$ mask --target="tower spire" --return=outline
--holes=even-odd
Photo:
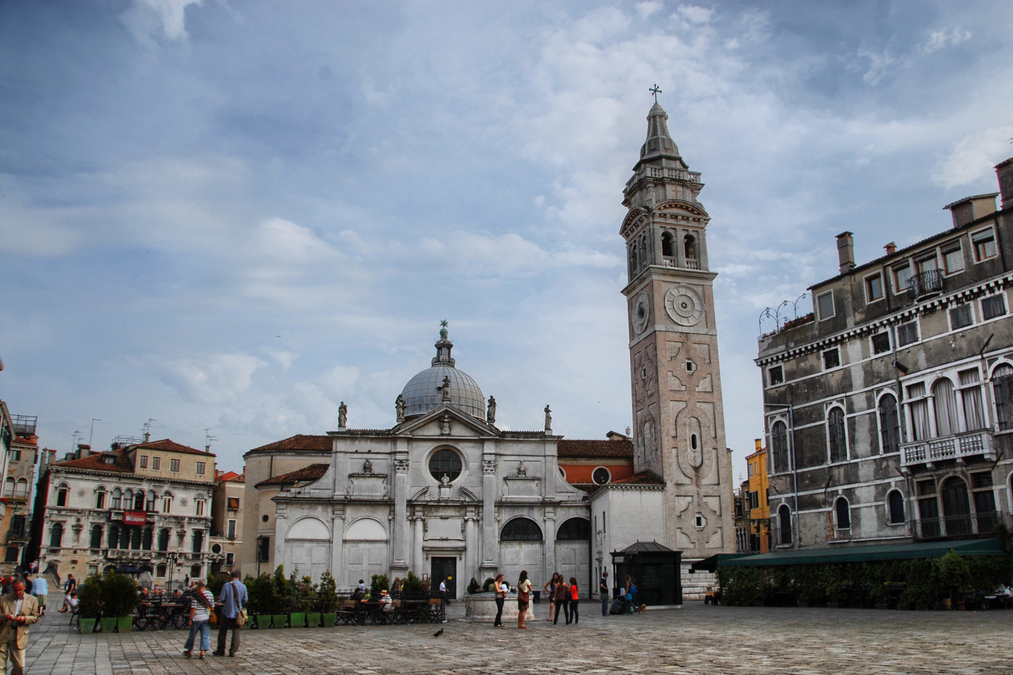
[[[678,147],[671,137],[667,125],[668,115],[656,100],[647,117],[648,125],[647,137],[641,149],[640,156],[640,163],[665,156],[678,159],[680,156]]]

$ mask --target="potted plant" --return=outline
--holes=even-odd
[[[337,607],[338,599],[336,591],[336,584],[330,572],[325,570],[321,576],[317,596],[317,605],[319,610],[322,614],[322,619],[324,627],[333,627],[337,621],[337,615],[336,611]]]
[[[274,628],[283,628],[287,627],[288,615],[287,613],[291,603],[291,588],[284,574],[284,566],[279,564],[275,571],[273,578],[274,593],[273,604],[271,608],[272,620],[272,624]]]
[[[96,625],[100,614],[102,598],[101,583],[97,576],[91,575],[84,580],[79,589],[78,596],[79,603],[78,608],[80,631],[84,634],[89,634],[95,632]]]
[[[414,593],[419,592],[422,588],[421,580],[410,570],[409,570],[402,585],[402,591],[405,593]]]
[[[133,578],[126,575],[109,572],[102,581],[102,601],[103,615],[101,620],[103,632],[111,632],[115,626],[119,632],[129,632],[132,626],[132,613],[140,603],[136,582]]]
[[[313,612],[317,592],[316,587],[309,576],[304,576],[298,581],[294,572],[290,583],[293,590],[292,597],[292,606],[291,623],[292,627],[319,627],[321,618],[319,612]]]
[[[258,630],[270,628],[272,621],[271,613],[274,602],[274,585],[271,577],[265,573],[256,578],[247,577],[245,583],[247,587],[249,600],[249,611],[255,618]]]
[[[371,578],[370,597],[375,600],[380,598],[382,591],[389,591],[389,580],[387,575],[383,574],[374,574]]]

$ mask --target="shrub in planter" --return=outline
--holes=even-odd
[[[317,591],[317,608],[321,612],[324,626],[331,627],[335,625],[337,620],[336,610],[338,601],[336,590],[336,584],[332,576],[329,571],[323,571]]]
[[[137,586],[134,579],[126,575],[110,572],[103,579],[101,583],[102,609],[103,619],[102,618],[103,632],[107,628],[106,619],[119,619],[118,623],[121,628],[121,632],[128,632],[132,623],[131,615],[140,603]]]
[[[468,594],[474,594],[480,591],[481,587],[475,578],[473,577],[470,581],[468,585],[467,590]]]
[[[421,580],[409,569],[402,586],[402,590],[407,593],[412,592],[419,592],[422,588]]]
[[[295,571],[289,581],[292,590],[291,601],[291,627],[305,627],[307,623],[307,613],[311,612],[316,603],[317,591],[316,585],[312,583],[311,577],[307,576],[298,579]],[[318,627],[320,619],[317,614],[316,623],[310,622],[310,627]]]
[[[370,596],[375,599],[379,598],[381,594],[381,591],[388,590],[389,592],[389,580],[386,574],[374,574],[371,578]]]
[[[263,629],[269,628],[271,624],[271,614],[275,605],[274,583],[272,577],[265,573],[256,578],[246,577],[244,583],[247,587],[248,595],[248,612],[256,617],[257,629]]]
[[[84,580],[79,589],[78,598],[79,602],[78,609],[82,621],[87,619],[92,621],[91,625],[93,630],[95,625],[94,622],[99,616],[101,611],[102,593],[101,582],[96,575],[91,575]],[[86,632],[83,625],[82,626],[82,632]]]
[[[273,602],[269,612],[274,615],[280,615],[288,612],[291,602],[291,595],[292,589],[287,578],[285,577],[283,565],[278,565],[275,571],[272,579],[274,590]]]

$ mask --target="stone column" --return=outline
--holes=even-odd
[[[340,590],[342,583],[342,576],[344,568],[342,557],[343,553],[343,536],[345,512],[343,505],[336,505],[332,507],[331,520],[332,520],[331,533],[331,545],[330,572]]]
[[[287,506],[283,503],[276,506],[275,545],[274,568],[280,564],[284,564],[289,567],[286,555],[286,548],[285,543],[287,528]],[[273,573],[273,569],[268,570]]]
[[[395,458],[394,498],[395,502],[392,532],[392,572],[397,572],[397,576],[403,576],[408,566],[408,540],[407,499],[409,463],[408,456],[399,454]]]
[[[476,552],[477,541],[476,540],[476,523],[477,515],[473,507],[469,507],[465,519],[465,573],[460,577],[469,579],[474,576],[481,584],[480,574]]]
[[[482,525],[481,567],[497,568],[499,555],[499,545],[495,507],[497,487],[496,474],[497,463],[494,455],[487,452],[482,459],[483,479],[483,504]]]
[[[544,563],[545,567],[543,577],[541,578],[547,579],[551,578],[552,573],[556,571],[555,566],[554,552],[555,536],[555,510],[551,507],[545,508],[544,529]]]
[[[421,579],[422,572],[425,572],[424,565],[423,538],[424,540],[424,516],[422,511],[422,507],[417,507],[413,518],[414,530],[414,548],[412,564],[413,570]]]

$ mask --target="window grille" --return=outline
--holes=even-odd
[[[507,523],[502,532],[501,541],[543,541],[543,536],[541,530],[535,522],[527,518],[517,518]]]

